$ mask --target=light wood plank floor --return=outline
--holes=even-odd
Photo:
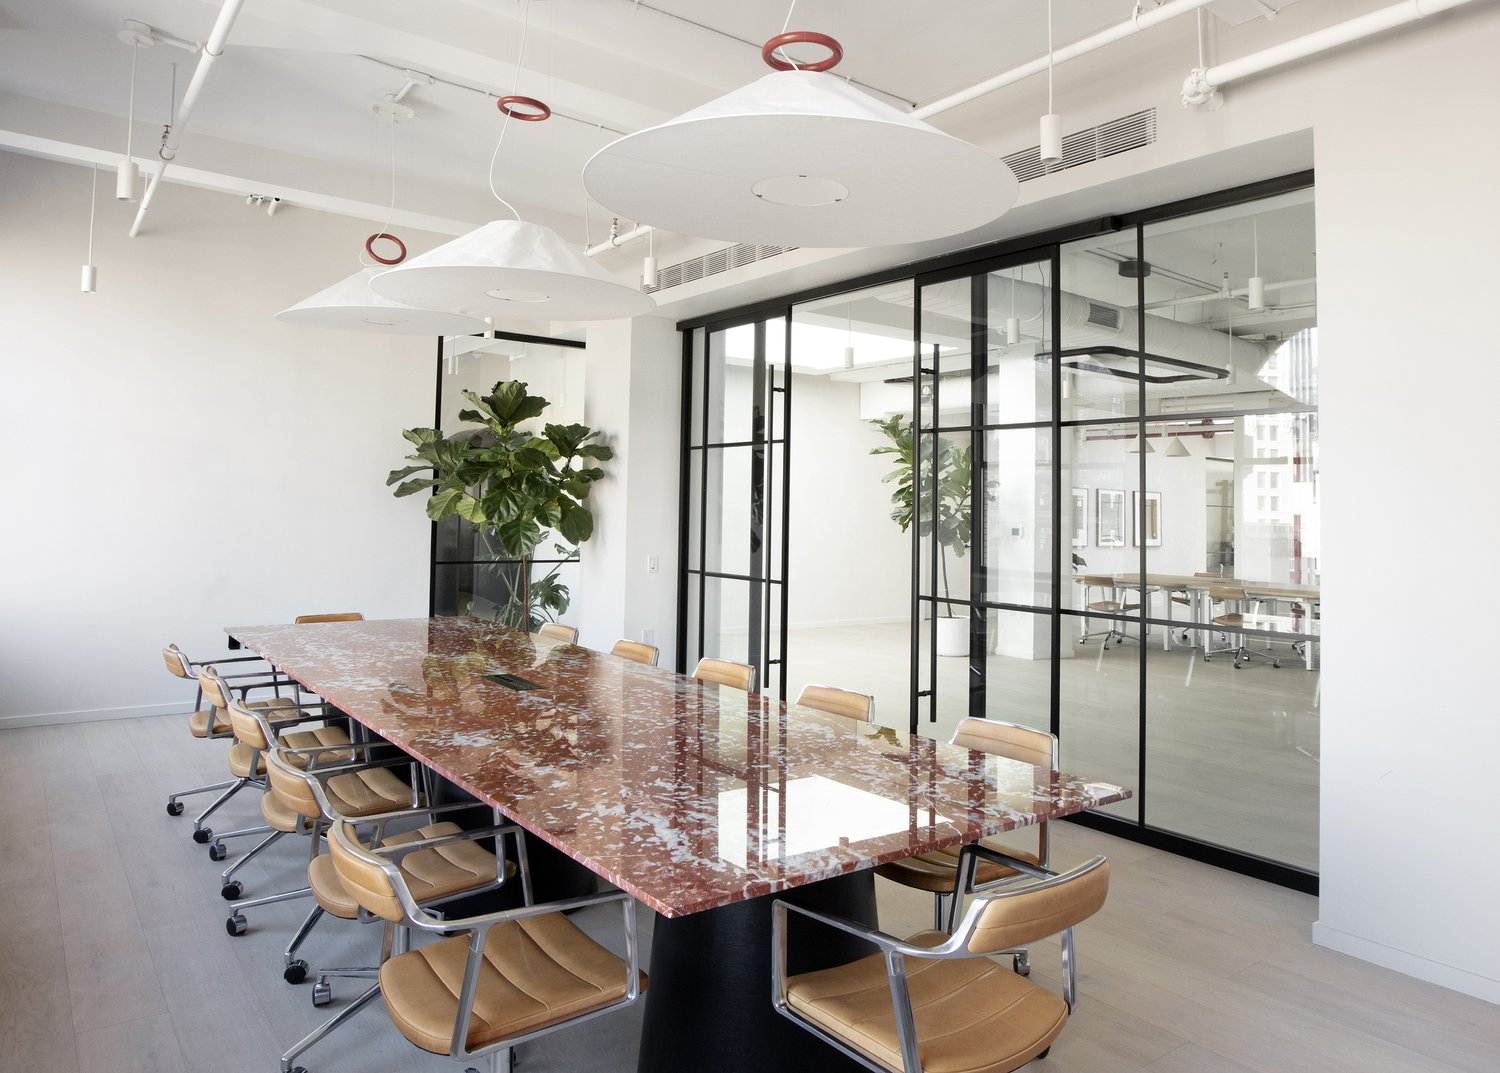
[[[237,940],[225,935],[217,866],[190,838],[190,816],[169,819],[162,806],[168,790],[220,777],[224,745],[190,739],[181,716],[0,731],[0,1069],[46,1073],[275,1073],[279,1052],[362,990],[362,981],[334,981],[334,1006],[312,1008],[307,985],[292,987],[280,979],[281,949],[309,903],[291,902],[248,911],[252,930]],[[1081,1003],[1073,1021],[1036,1073],[1282,1073],[1292,1069],[1338,1073],[1494,1073],[1500,1008],[1311,946],[1315,899],[1062,823],[1054,839],[1059,863],[1105,852],[1114,863],[1114,885],[1106,908],[1080,930]],[[347,1029],[300,1059],[313,1073],[454,1072],[455,1063],[417,1051],[399,1037],[376,1002]],[[633,1009],[521,1050],[525,1073],[633,1071],[640,1014]],[[369,964],[379,947],[375,929],[325,919],[303,949],[312,964]],[[278,845],[240,873],[250,894],[297,886],[305,844]],[[931,903],[923,896],[880,882],[882,925],[906,933],[927,926]],[[256,820],[249,794],[229,808],[220,829]],[[1056,981],[1056,948],[1034,951],[1035,976]],[[585,925],[618,948],[609,917],[583,915]]]

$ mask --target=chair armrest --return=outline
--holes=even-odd
[[[386,826],[390,821],[419,816],[426,816],[430,818],[461,811],[480,809],[490,812],[490,807],[478,802],[461,802],[433,807],[416,807],[360,818],[357,822],[361,824],[371,824],[373,844],[378,845],[383,839]]]
[[[415,913],[409,913],[409,923],[421,930],[438,933],[463,930],[482,935],[496,925],[557,912],[563,912],[618,900],[632,906],[633,900],[625,892],[614,891],[525,906],[462,918],[439,919],[432,917],[418,906]]]
[[[221,664],[251,662],[259,661],[264,663],[264,656],[253,656],[225,657],[220,659],[199,661],[193,660],[187,660],[189,666],[196,667],[216,666]]]
[[[929,947],[916,945],[874,928],[843,918],[778,899],[773,903],[773,941],[784,940],[784,922],[786,911],[795,912],[825,925],[845,932],[871,943],[882,951],[930,959],[940,959],[953,956],[955,950],[962,952],[963,946],[950,941],[936,947]]]

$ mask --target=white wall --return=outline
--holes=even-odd
[[[1500,8],[1489,4],[1443,31],[1409,36],[1328,59],[1321,68],[1316,124],[1323,499],[1324,646],[1320,918],[1315,937],[1324,944],[1500,1003],[1500,934],[1494,910],[1500,875],[1493,831],[1495,763],[1500,753],[1500,709],[1493,684],[1494,616],[1466,572],[1489,568],[1500,515],[1487,462],[1494,450],[1493,412],[1500,385],[1491,309],[1500,287],[1500,233],[1492,204],[1500,160],[1493,137],[1470,138],[1469,130],[1494,130],[1492,103],[1500,92]],[[1368,643],[1370,624],[1394,621],[1403,626],[1390,636],[1400,658],[1385,658]],[[1454,94],[1453,72],[1464,71],[1462,94]]]
[[[353,258],[369,227],[356,221],[288,208],[272,219],[232,197],[176,186],[163,190],[147,235],[125,236],[134,208],[113,202],[110,174],[101,171],[94,261],[99,267],[99,293],[79,293],[79,268],[86,258],[90,171],[0,152],[0,290],[6,295],[0,319],[0,439],[7,464],[5,525],[0,526],[0,725],[185,710],[192,692],[164,672],[158,649],[174,641],[196,659],[224,654],[224,625],[285,621],[302,612],[359,610],[370,616],[426,614],[428,525],[417,500],[394,500],[382,481],[405,452],[399,429],[432,421],[434,341],[425,337],[388,338],[284,326],[272,314],[357,269]],[[437,244],[437,236],[405,235],[414,252]]]
[[[892,484],[882,483],[882,477],[893,468],[892,455],[870,455],[870,449],[889,444],[886,436],[860,416],[860,384],[835,381],[823,376],[794,374],[792,394],[791,502],[789,516],[793,532],[789,568],[789,626],[804,627],[906,620],[910,613],[911,538],[890,519]]]
[[[675,654],[680,443],[681,340],[671,320],[649,317],[592,324],[587,330],[585,422],[602,433],[617,454],[605,467],[608,476],[593,486],[590,498],[596,521],[594,536],[582,549],[578,595],[567,617],[580,628],[582,645],[605,649],[621,638],[648,640],[660,647],[662,666],[671,666]],[[656,572],[648,571],[647,560],[654,555],[659,563]]]

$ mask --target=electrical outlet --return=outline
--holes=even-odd
[[[641,639],[643,643],[654,644],[655,640],[655,629],[650,627],[642,629]]]
[[[655,574],[659,572],[660,562],[660,557],[657,555],[648,555],[646,559],[646,572],[649,574]]]

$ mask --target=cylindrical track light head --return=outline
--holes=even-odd
[[[1016,317],[1008,317],[1005,323],[1006,345],[1015,345],[1019,343],[1021,339],[1020,320]]]
[[[1253,311],[1259,311],[1265,309],[1265,283],[1263,277],[1257,276],[1251,276],[1248,282],[1248,308]]]
[[[128,158],[121,161],[117,169],[117,180],[116,199],[122,201],[133,202],[138,199],[138,192],[140,171],[139,166],[133,159]]]
[[[86,264],[82,266],[81,275],[81,293],[95,293],[97,281],[97,267],[91,264]]]
[[[659,272],[657,258],[649,255],[644,258],[642,277],[642,284],[645,289],[656,289],[659,284]]]
[[[1062,163],[1062,131],[1060,114],[1050,113],[1040,117],[1040,138],[1039,155],[1042,163],[1049,166]]]

